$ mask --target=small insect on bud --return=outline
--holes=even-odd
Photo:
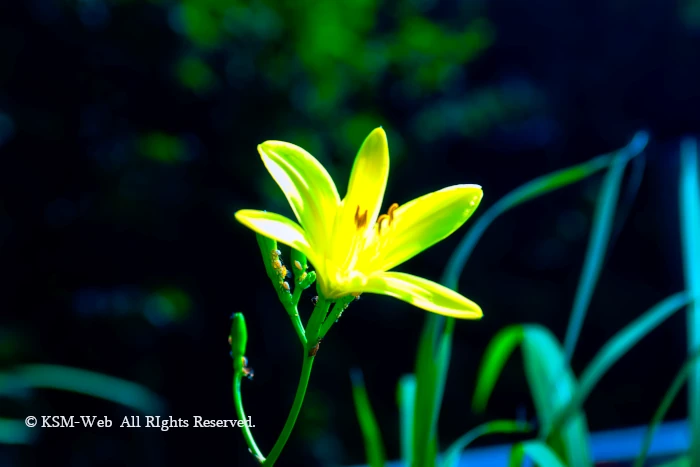
[[[302,270],[302,266],[300,262],[297,260],[295,260],[294,262],[294,266],[297,267],[295,268],[301,271]]]
[[[281,284],[283,288],[287,291],[290,291],[290,287],[288,283],[289,282],[283,281]]]
[[[314,306],[317,304],[318,300],[318,296],[315,296],[311,298],[311,301]]]

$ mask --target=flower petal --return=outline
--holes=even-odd
[[[385,131],[381,127],[372,131],[363,143],[355,159],[349,181],[347,193],[343,201],[343,210],[341,222],[341,229],[361,230],[366,227],[372,227],[378,217],[386,187],[389,169],[389,157],[387,137]]]
[[[265,165],[272,176],[283,191],[293,210],[299,222],[305,231],[311,243],[318,246],[325,245],[326,240],[330,237],[333,221],[340,201],[336,186],[327,171],[313,156],[303,149],[295,145],[279,141],[266,141],[258,146],[258,150]]]
[[[425,310],[447,316],[463,319],[480,319],[483,315],[481,308],[475,303],[458,293],[437,283],[409,274],[393,272],[387,272],[370,275],[362,293],[366,292],[387,295],[405,301]]]
[[[387,218],[383,221],[377,240],[379,250],[368,249],[366,254],[375,256],[368,260],[374,270],[388,270],[402,263],[447,237],[464,224],[477,208],[483,196],[482,188],[477,185],[456,185],[416,198],[393,211],[393,220],[389,223]]]
[[[293,221],[285,217],[278,214],[263,211],[253,210],[240,210],[235,213],[235,218],[241,223],[247,227],[260,234],[266,236],[291,247],[301,252],[314,264],[315,255],[307,238],[305,233],[299,225]]]

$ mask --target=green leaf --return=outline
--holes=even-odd
[[[602,268],[611,234],[621,186],[626,166],[630,159],[640,153],[646,146],[648,142],[648,135],[640,131],[634,138],[630,144],[618,152],[614,157],[609,170],[602,184],[593,219],[591,234],[571,313],[564,344],[566,355],[570,359],[574,351],[591,298]]]
[[[664,463],[657,466],[655,467],[690,467],[691,465],[690,457],[689,456],[687,457],[680,457],[676,459]]]
[[[645,336],[673,314],[687,304],[689,300],[687,294],[683,292],[671,296],[660,302],[618,332],[602,347],[581,375],[578,389],[571,399],[570,403],[557,414],[554,421],[548,429],[544,431],[544,436],[549,436],[551,431],[556,431],[566,420],[570,415],[579,411],[583,403],[598,382],[611,366],[615,363]]]
[[[526,423],[508,420],[497,420],[482,424],[474,428],[455,441],[446,451],[443,458],[442,467],[457,467],[461,453],[473,441],[482,436],[490,434],[523,433],[532,430],[532,426]]]
[[[156,415],[165,413],[165,403],[159,396],[142,386],[138,384],[118,378],[81,369],[64,366],[43,364],[18,365],[11,373],[0,373],[0,394],[14,394],[17,390],[39,388],[62,390],[86,395],[116,403],[148,415]]]
[[[462,271],[474,248],[487,229],[500,215],[513,208],[530,200],[579,181],[598,172],[608,166],[611,160],[611,155],[602,155],[581,164],[547,174],[530,181],[513,190],[500,199],[475,220],[458,245],[449,259],[443,274],[442,284],[456,290]]]
[[[19,420],[3,418],[0,418],[0,444],[32,444],[38,432],[38,430],[27,427],[24,420]]]
[[[512,467],[521,467],[525,456],[531,459],[535,465],[542,467],[567,467],[553,450],[547,445],[540,441],[529,441],[517,444],[512,448],[509,464]]]
[[[680,162],[679,199],[679,209],[681,241],[683,257],[683,266],[687,290],[694,301],[687,308],[688,355],[692,355],[700,349],[700,175],[698,171],[698,159],[697,140],[688,138],[681,141]],[[688,384],[688,406],[691,436],[691,452],[690,458],[694,467],[700,466],[700,363],[696,363],[690,373]]]
[[[543,432],[548,432],[555,414],[569,403],[576,389],[577,383],[565,357],[560,344],[550,331],[540,325],[529,324],[509,326],[498,333],[489,344],[479,370],[473,404],[475,411],[483,411],[495,384],[509,356],[518,345],[522,346],[525,371],[539,420]],[[553,448],[567,460],[567,464],[573,467],[590,465],[590,455],[588,451],[588,432],[585,416],[580,412],[557,432],[551,441]]]
[[[476,244],[493,221],[503,213],[517,206],[533,199],[582,180],[609,166],[616,152],[599,156],[586,162],[536,178],[524,184],[507,194],[488,209],[474,222],[449,259],[441,282],[445,286],[456,290],[461,273]],[[623,150],[631,154],[642,152],[649,136],[643,132],[639,132],[634,137],[631,143]]]
[[[416,390],[413,429],[413,465],[421,467],[431,467],[435,465],[437,453],[437,423],[443,396],[451,352],[453,330],[455,322],[454,318],[445,318],[439,315],[430,314],[426,320],[419,344],[416,368]]]
[[[367,394],[362,373],[358,368],[351,372],[351,377],[353,392],[353,397],[357,415],[364,441],[367,460],[370,467],[383,467],[386,462],[386,456],[382,441],[381,433],[378,425]]]
[[[643,467],[657,427],[663,420],[668,410],[680,391],[683,385],[686,381],[693,366],[700,356],[700,350],[691,357],[687,359],[675,377],[672,383],[664,396],[660,405],[657,409],[648,428],[643,441],[641,452],[633,467]]]
[[[413,433],[414,429],[414,416],[416,393],[416,379],[414,374],[408,374],[402,376],[399,381],[397,393],[397,400],[399,408],[400,420],[400,439],[401,457],[404,464],[407,467],[412,465]]]

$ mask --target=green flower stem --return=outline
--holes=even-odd
[[[234,372],[233,381],[233,394],[235,409],[239,420],[246,420],[246,417],[242,402],[241,391],[241,386],[242,372]],[[257,458],[260,463],[264,462],[265,458],[256,443],[249,426],[245,423],[243,426],[243,435],[251,453]]]
[[[319,333],[319,337],[322,338],[325,336],[331,327],[336,321],[343,310],[344,306],[340,303],[335,303],[332,310],[330,314],[327,318],[322,325]]]
[[[303,288],[297,283],[296,282],[295,285],[293,292],[292,299],[292,303],[295,308],[296,308],[299,302]]]
[[[288,314],[290,318],[294,328],[303,347],[306,348],[307,344],[307,340],[306,333],[302,324],[296,305],[298,298],[295,300],[292,296],[292,303],[283,303],[284,307]],[[297,295],[297,289],[295,289],[294,294]],[[300,290],[299,294],[302,292]]]
[[[318,338],[322,322],[328,312],[331,303],[320,296],[307,326],[309,340],[305,346],[303,364],[299,381],[293,404],[282,431],[274,445],[270,453],[263,463],[266,466],[273,466],[276,461],[279,457],[293,429],[302,406],[307,389],[312,367],[318,347]]]
[[[281,433],[274,445],[270,453],[263,463],[264,466],[273,466],[276,461],[279,457],[288,440],[293,429],[302,406],[307,389],[312,367],[316,355],[310,355],[306,350],[305,352],[302,369],[296,393],[291,409]]]

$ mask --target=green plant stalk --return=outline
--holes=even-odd
[[[296,299],[292,296],[292,303],[287,303],[283,301],[282,303],[289,316],[293,326],[303,347],[306,347],[307,343],[307,339],[305,331],[300,318],[296,304],[298,303],[299,297],[301,293],[301,287],[295,287],[294,294],[297,295],[297,289],[298,291],[298,295]]]
[[[291,433],[294,427],[302,406],[308,386],[312,367],[318,347],[318,338],[322,322],[328,312],[331,303],[319,295],[318,301],[310,318],[307,326],[308,336],[308,341],[304,348],[304,357],[300,377],[292,407],[286,421],[281,433],[274,445],[270,453],[262,464],[265,466],[273,466],[279,457],[288,440]]]
[[[10,374],[0,373],[0,395],[13,390],[28,388],[42,388],[68,391],[106,400],[128,407],[138,412],[149,414],[160,414],[165,413],[165,404],[158,395],[138,384],[118,378],[82,369],[64,366],[47,364],[28,364],[16,367]]]
[[[603,265],[613,228],[620,190],[626,167],[629,161],[643,150],[648,142],[648,135],[640,131],[627,146],[623,148],[615,155],[601,186],[594,214],[588,246],[564,341],[564,347],[568,360],[572,357],[584,320],[588,308]]]
[[[243,407],[241,393],[241,386],[242,372],[238,372],[234,371],[233,382],[233,392],[234,404],[238,419],[239,420],[246,420],[246,415]],[[243,424],[243,434],[250,451],[260,463],[264,462],[265,458],[255,442],[253,435],[248,424]]]
[[[270,453],[263,463],[264,466],[273,466],[279,457],[288,440],[293,429],[301,409],[307,389],[314,360],[316,355],[310,355],[305,352],[304,358],[299,381],[293,404],[282,431],[274,445]]]
[[[554,416],[554,420],[548,430],[544,430],[543,436],[549,437],[560,429],[570,416],[579,410],[598,382],[612,365],[650,332],[676,312],[681,309],[689,303],[689,298],[687,292],[679,292],[661,301],[615,334],[611,339],[604,344],[582,373],[577,390],[573,395],[569,403]]]
[[[296,308],[299,302],[301,296],[302,290],[303,292],[302,288],[295,283],[294,285],[294,289],[292,295],[292,303],[296,311]],[[300,319],[299,322],[301,323]]]
[[[665,417],[668,410],[680,391],[687,379],[691,369],[700,356],[700,350],[691,357],[687,359],[677,374],[664,396],[660,405],[654,415],[645,435],[640,454],[635,462],[634,467],[643,467],[656,429]]]
[[[436,439],[436,421],[441,405],[449,362],[455,320],[438,315],[430,314],[426,319],[419,349],[416,375],[417,379],[415,417],[419,422],[414,425],[414,446],[418,447],[420,436]],[[554,172],[537,178],[511,191],[492,206],[479,218],[460,242],[449,259],[441,279],[443,285],[454,290],[458,289],[459,278],[474,248],[487,229],[496,218],[513,207],[586,178],[609,166],[613,155],[607,154],[595,158],[581,164]],[[416,466],[425,461],[426,449],[414,449],[414,460]],[[434,355],[433,360],[425,362],[419,356],[429,350],[423,346],[430,346]],[[423,369],[423,373],[433,377],[432,387],[427,387],[427,381],[420,377],[420,366],[430,366]],[[431,413],[426,413],[426,404],[432,407]]]
[[[698,171],[698,155],[697,140],[689,138],[681,141],[680,154],[679,201],[680,233],[683,257],[683,267],[687,291],[693,301],[687,306],[687,352],[689,357],[700,349],[700,175]],[[700,363],[695,363],[688,377],[688,409],[691,435],[690,442],[690,458],[692,467],[700,467]]]

